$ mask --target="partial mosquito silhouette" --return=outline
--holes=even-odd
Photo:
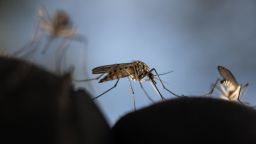
[[[45,54],[55,39],[60,38],[62,41],[60,45],[58,46],[57,50],[57,54],[56,58],[57,66],[60,66],[65,53],[66,53],[67,49],[72,41],[77,41],[83,44],[83,49],[86,47],[87,43],[87,39],[82,35],[78,33],[78,29],[77,28],[73,26],[71,19],[67,12],[63,10],[57,10],[53,18],[50,17],[45,7],[40,7],[38,10],[38,18],[39,18],[32,40],[22,48],[13,54],[16,56],[26,57],[25,58],[32,56],[38,49],[38,48],[43,41],[44,38],[46,38],[46,41],[43,46],[43,50],[40,53]]]
[[[210,92],[211,95],[216,87],[216,89],[218,89],[221,94],[221,98],[224,99],[231,101],[237,101],[243,104],[245,104],[245,103],[241,101],[241,97],[244,93],[249,84],[247,83],[244,85],[238,83],[235,77],[232,73],[231,71],[226,68],[222,66],[218,66],[217,68],[219,72],[223,79],[222,80],[218,79],[217,80],[212,89]]]
[[[98,77],[84,80],[75,80],[79,82],[80,82],[100,79],[99,83],[107,82],[105,81],[117,80],[115,84],[110,88],[104,92],[97,96],[92,99],[97,99],[111,90],[116,87],[118,83],[120,78],[128,77],[129,83],[130,88],[133,96],[133,103],[135,111],[137,109],[136,108],[134,92],[133,88],[131,84],[131,80],[138,81],[140,85],[140,86],[148,99],[153,102],[153,101],[148,94],[144,88],[142,84],[142,82],[146,81],[150,81],[153,87],[162,100],[166,100],[165,99],[161,93],[156,85],[156,83],[155,79],[159,80],[163,88],[170,93],[177,97],[181,97],[178,95],[166,88],[161,79],[160,76],[168,73],[161,74],[158,74],[158,73],[155,68],[150,69],[144,62],[140,61],[134,61],[130,63],[123,63],[108,65],[100,66],[93,69],[92,72],[94,74],[100,74]],[[100,78],[104,75],[106,76],[102,78],[101,80]],[[146,77],[149,79],[144,79]],[[154,72],[155,74],[152,73]]]

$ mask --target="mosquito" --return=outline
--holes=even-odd
[[[243,103],[240,98],[241,96],[245,91],[249,84],[247,83],[244,85],[238,83],[235,77],[232,73],[231,71],[226,68],[222,66],[218,66],[217,68],[219,72],[223,79],[222,80],[218,79],[217,80],[214,87],[213,88],[217,87],[216,88],[221,92],[221,98],[231,101],[237,101],[241,103]],[[220,82],[220,83],[218,86],[217,83]]]
[[[155,79],[159,80],[163,88],[170,93],[177,97],[181,97],[165,87],[162,80],[160,79],[160,75],[165,75],[163,74],[158,74],[158,73],[155,68],[150,69],[147,64],[141,61],[134,61],[130,63],[123,63],[107,65],[97,67],[92,70],[92,74],[100,74],[98,77],[90,79],[82,80],[76,80],[80,82],[94,80],[96,80],[100,79],[98,83],[108,82],[106,81],[116,80],[116,83],[110,88],[99,95],[93,98],[94,100],[100,97],[116,87],[120,79],[120,78],[124,78],[127,77],[129,81],[129,85],[132,93],[134,109],[136,110],[136,108],[134,92],[133,88],[131,84],[131,80],[138,81],[144,93],[148,99],[152,102],[154,101],[149,97],[149,96],[142,84],[142,82],[146,81],[150,81],[154,89],[161,98],[162,100],[166,100],[165,99],[157,87]],[[102,78],[100,78],[104,75],[106,75]],[[146,77],[149,79],[144,79]],[[155,74],[152,73],[155,72]]]
[[[49,16],[47,9],[44,7],[40,7],[38,10],[38,18],[39,18],[32,40],[26,45],[22,48],[13,54],[15,55],[19,55],[23,53],[22,57],[27,57],[32,55],[36,52],[37,48],[42,41],[45,35],[46,37],[46,42],[43,46],[42,54],[45,54],[55,39],[59,38],[63,41],[57,49],[58,53],[56,54],[60,53],[61,54],[57,56],[57,63],[59,64],[60,62],[63,58],[64,53],[67,51],[67,47],[70,45],[71,41],[77,41],[81,43],[82,43],[83,47],[86,47],[87,43],[87,39],[82,35],[78,33],[78,29],[77,28],[73,26],[72,21],[69,15],[66,11],[62,10],[57,10],[54,15],[53,18]],[[63,51],[61,53],[59,52],[62,48]]]

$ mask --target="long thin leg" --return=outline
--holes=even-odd
[[[58,56],[55,57],[57,57],[56,62],[57,62],[56,66],[57,64],[57,68],[60,72],[61,70],[62,58],[64,62],[64,66],[66,63],[65,58],[66,52],[68,48],[69,44],[70,46],[71,40],[65,39],[63,43],[57,48],[57,54]],[[61,49],[63,51],[60,51]],[[59,52],[61,53],[59,54],[58,55]]]
[[[101,94],[93,98],[93,100],[94,100],[100,97],[105,94],[111,90],[116,87],[119,81],[119,79],[117,79],[116,83],[115,83],[113,87],[112,85],[112,87]]]
[[[32,41],[28,43],[17,51],[12,54],[15,56],[19,56],[23,57],[25,56],[21,54],[24,53],[25,53],[25,54],[31,51],[32,49],[33,51],[34,45],[35,45],[39,42],[37,41]]]
[[[54,36],[50,36],[46,39],[48,39],[48,43],[47,41],[41,53],[44,54],[47,52],[50,46],[50,45],[55,38]]]
[[[136,110],[136,106],[135,99],[134,90],[132,86],[130,78],[128,78],[129,82],[130,90],[131,88],[133,100],[134,110]]]
[[[31,43],[32,44],[28,47],[27,48],[26,53],[25,51],[24,55],[21,55],[21,58],[30,58],[32,55],[33,57],[33,55],[37,50],[39,48],[37,48],[41,41],[37,41],[37,42],[33,44]]]
[[[139,81],[140,86],[142,89],[147,98],[153,103],[154,101],[148,94],[144,88],[141,82]]]
[[[245,85],[241,86],[241,89],[240,96],[243,96],[249,85],[247,82]],[[239,98],[240,98],[240,97],[239,96]]]
[[[32,35],[32,40],[23,47],[21,48],[17,51],[13,53],[13,55],[18,56],[23,53],[26,53],[26,51],[33,51],[33,48],[35,48],[34,45],[39,43],[39,42],[42,37],[42,33],[38,30],[40,30],[39,25],[39,23],[37,23],[34,29],[33,36]]]
[[[210,90],[207,94],[204,94],[207,96],[211,96],[214,91],[214,89],[215,89],[217,85],[220,80],[219,78],[218,78],[215,83],[211,85]]]
[[[152,68],[150,71],[150,72],[154,71],[156,74],[163,88],[169,92],[170,93],[177,97],[181,97],[181,96],[176,94],[165,87],[162,81],[159,76],[159,75],[155,69],[156,68]]]
[[[159,90],[153,81],[151,81],[151,85],[152,85],[154,89],[161,98],[162,100],[166,100],[165,99],[162,94],[161,94]]]
[[[247,82],[245,85],[241,86],[241,88],[238,99],[238,102],[242,104],[249,105],[249,103],[245,102],[244,103],[241,99],[241,96],[243,96],[249,84]]]

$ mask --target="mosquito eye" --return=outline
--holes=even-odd
[[[220,82],[222,85],[225,81],[226,80],[221,80]]]

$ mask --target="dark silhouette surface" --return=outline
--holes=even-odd
[[[235,103],[217,99],[207,98],[180,98],[178,99],[171,100],[148,107],[129,114],[120,119],[113,128],[113,134],[117,144],[151,144],[162,143],[160,144],[168,143],[172,144],[177,143],[221,143],[225,142],[232,143],[256,143],[256,112],[251,108]]]
[[[114,142],[116,144],[149,144],[180,143],[184,142],[189,143],[237,143],[256,144],[256,112],[253,108],[237,103],[216,99],[204,97],[184,97],[161,102],[123,116],[114,126],[111,130],[104,116],[91,99],[91,97],[84,89],[75,90],[72,84],[71,74],[69,73],[59,76],[46,71],[40,67],[24,61],[13,58],[0,57],[0,139],[1,143],[20,143],[79,144],[109,144]]]
[[[62,76],[58,76],[48,72],[30,63],[15,59],[2,57],[0,60],[0,139],[1,143],[33,143],[76,144],[80,143],[89,144],[97,144],[108,143],[110,140],[110,129],[105,119],[102,114],[91,100],[89,94],[83,90],[74,91],[71,81],[71,77],[69,73]]]

